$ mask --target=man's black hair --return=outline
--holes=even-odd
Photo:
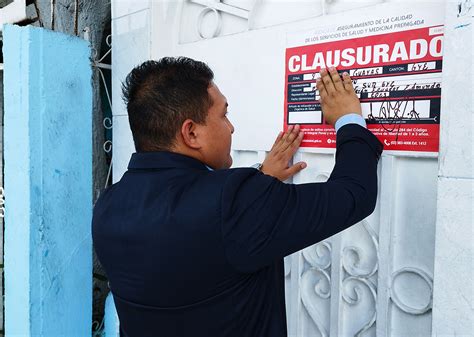
[[[212,71],[205,63],[185,57],[166,57],[156,61],[150,60],[136,67],[131,71],[122,85],[123,98],[127,107],[130,125],[137,152],[168,150],[173,146],[177,134],[186,119],[192,119],[195,123],[204,124],[208,111],[212,104],[207,90],[212,83],[214,75]]]

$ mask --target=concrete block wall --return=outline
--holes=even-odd
[[[90,228],[92,209],[92,99],[90,48],[87,42],[81,39],[35,27],[20,27],[7,25],[3,32],[5,115],[4,143],[6,208],[5,227],[5,328],[7,336],[85,336],[91,334],[92,304],[92,246]]]

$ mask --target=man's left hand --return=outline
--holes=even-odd
[[[304,132],[300,130],[300,125],[290,125],[285,133],[281,131],[274,143],[270,152],[262,164],[261,171],[265,174],[272,176],[282,181],[286,180],[302,170],[308,165],[304,162],[300,162],[293,165],[289,166],[290,161],[298,149],[304,136]]]

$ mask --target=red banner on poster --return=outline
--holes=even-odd
[[[385,145],[385,150],[406,151],[437,152],[439,148],[439,137],[443,30],[442,26],[429,27],[375,35],[369,31],[372,35],[338,40],[339,36],[351,34],[336,31],[318,35],[308,38],[310,44],[286,49],[285,109],[285,129],[291,124],[300,124],[305,134],[301,147],[335,148],[335,131],[333,127],[325,123],[319,102],[319,94],[314,83],[321,68],[336,67],[340,72],[347,71],[353,80],[355,90],[361,101],[363,115],[369,128]]]

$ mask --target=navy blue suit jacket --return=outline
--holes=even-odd
[[[127,172],[120,181],[106,190],[95,205],[93,220],[93,239],[97,254],[108,276],[124,336],[202,337],[225,336],[279,337],[287,335],[285,314],[283,257],[338,233],[366,217],[374,210],[377,193],[377,163],[383,147],[374,135],[359,125],[349,124],[339,130],[337,136],[336,164],[328,182],[296,185],[283,183],[252,168],[245,168],[211,171],[202,163],[192,158],[168,152],[133,153]]]

